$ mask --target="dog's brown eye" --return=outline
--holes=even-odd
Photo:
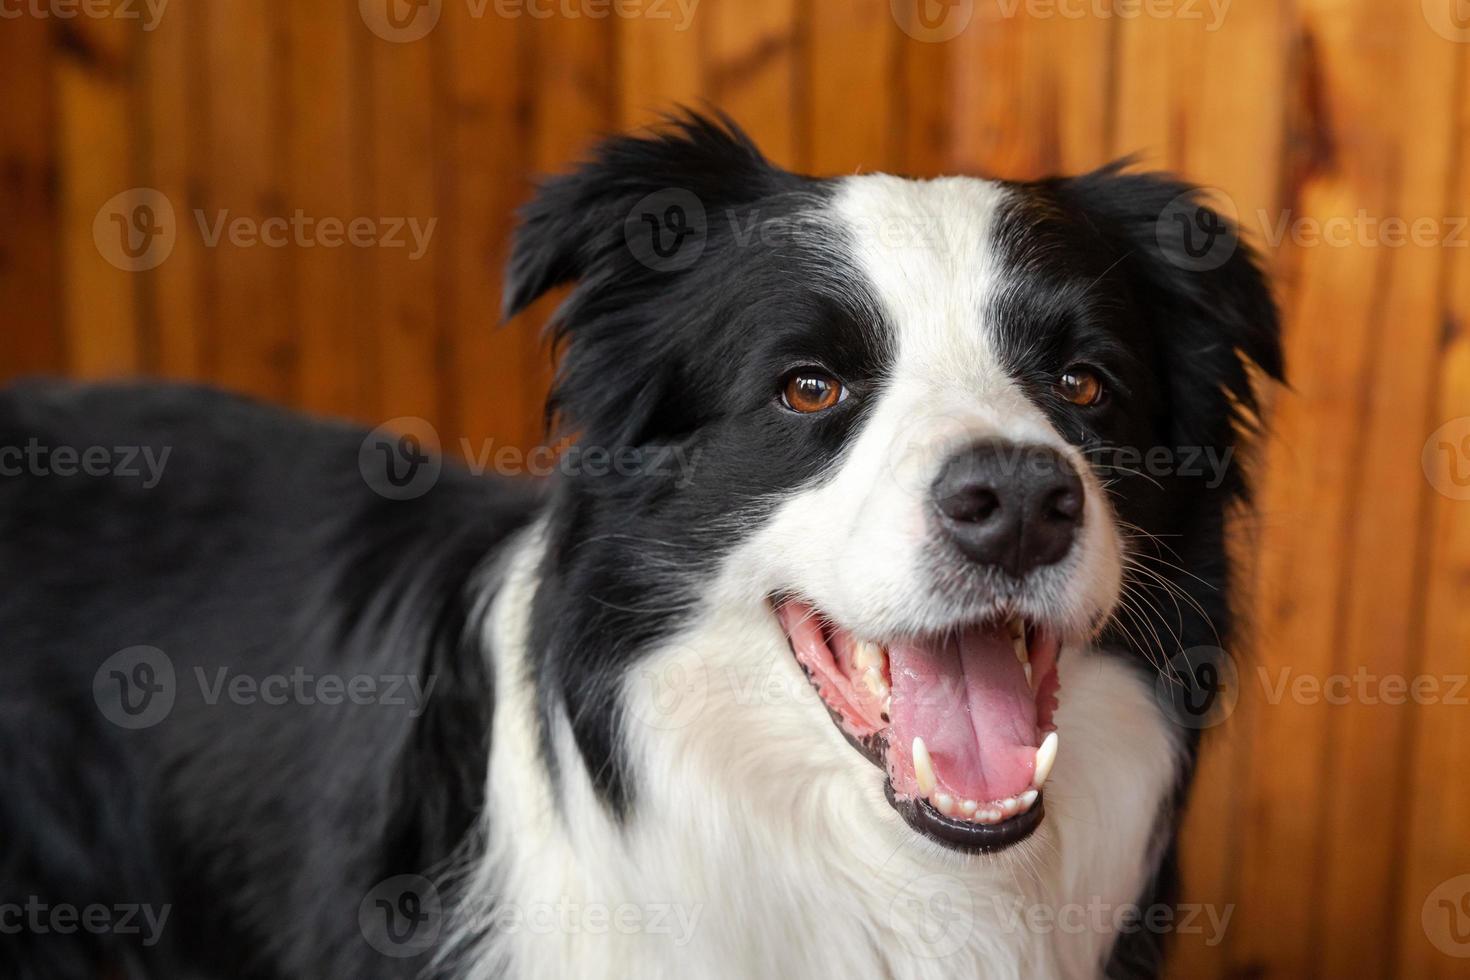
[[[840,382],[831,376],[817,369],[806,368],[798,370],[789,375],[784,384],[781,397],[785,407],[799,413],[810,414],[831,408],[845,398],[846,392]]]
[[[1097,375],[1087,368],[1074,366],[1065,371],[1058,380],[1057,389],[1063,397],[1074,404],[1082,406],[1094,406],[1100,403],[1104,396],[1104,387]]]

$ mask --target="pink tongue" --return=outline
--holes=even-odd
[[[917,790],[911,748],[915,735],[922,738],[931,758],[939,791],[982,804],[1018,795],[1030,787],[1038,741],[1035,696],[1016,657],[1008,631],[1003,627],[975,629],[930,645],[899,643],[889,648],[892,683],[891,746],[896,791],[913,796]]]

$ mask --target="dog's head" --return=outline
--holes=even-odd
[[[1114,167],[1076,178],[1018,184],[960,177],[917,182],[879,174],[815,180],[775,168],[731,125],[689,117],[650,137],[613,139],[582,169],[547,182],[527,209],[510,266],[506,309],[512,314],[559,283],[576,282],[553,321],[562,352],[551,407],[587,462],[560,486],[535,645],[548,714],[566,719],[596,784],[618,805],[631,794],[617,704],[633,663],[708,620],[721,622],[731,664],[779,657],[801,668],[821,697],[780,709],[815,731],[830,722],[879,768],[862,769],[915,830],[958,849],[996,849],[1027,836],[1043,817],[1038,797],[1058,748],[1059,658],[1076,643],[1099,642],[1146,663],[1228,632],[1222,533],[1227,508],[1245,492],[1235,446],[1256,416],[1250,364],[1279,377],[1281,357],[1274,307],[1250,253],[1187,185]],[[759,697],[721,715],[722,722],[762,730]]]

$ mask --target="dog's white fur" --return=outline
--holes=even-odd
[[[1078,909],[1102,909],[1105,923],[1140,895],[1154,863],[1158,816],[1179,771],[1179,741],[1139,674],[1087,647],[1085,638],[1112,611],[1121,581],[1121,544],[1106,497],[1075,453],[1001,367],[980,315],[1003,276],[984,244],[1002,189],[972,178],[919,182],[867,175],[846,180],[831,217],[849,229],[856,271],[869,279],[896,329],[893,379],[833,472],[791,495],[730,554],[685,631],[646,656],[627,679],[623,699],[635,804],[621,827],[597,799],[563,718],[553,721],[560,782],[554,789],[540,759],[528,650],[528,611],[543,547],[539,528],[524,535],[490,617],[496,696],[484,858],[469,885],[460,936],[476,936],[469,976],[568,977],[1091,977],[1100,973],[1115,936],[1089,919],[1077,929]],[[1084,531],[1072,555],[1042,576],[1026,611],[1072,630],[1061,664],[1060,754],[1045,794],[1046,818],[1033,837],[995,856],[966,856],[931,843],[909,828],[882,796],[883,774],[847,744],[799,669],[766,600],[776,590],[796,590],[846,627],[871,637],[940,628],[985,611],[929,567],[922,495],[950,448],[988,434],[1050,446],[1072,456],[1087,486]],[[497,927],[479,920],[478,895],[493,896]],[[553,928],[536,928],[529,920],[557,909]]]

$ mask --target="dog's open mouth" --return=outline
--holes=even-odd
[[[1056,755],[1058,738],[1052,719],[1057,706],[1059,641],[1049,630],[1018,617],[1004,617],[931,636],[905,638],[885,645],[858,638],[798,599],[777,602],[776,612],[795,656],[848,740],[887,773],[887,798],[914,829],[952,848],[988,852],[1016,844],[1034,831],[1043,818],[1041,791]]]

